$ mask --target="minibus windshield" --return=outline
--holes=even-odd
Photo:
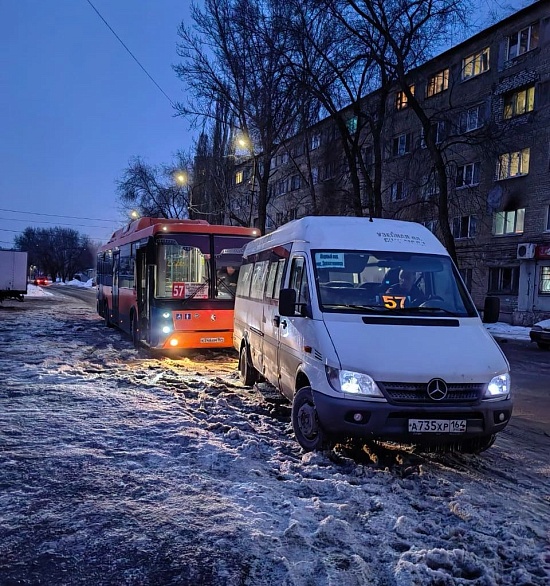
[[[389,313],[419,315],[449,315],[459,317],[474,317],[478,315],[471,299],[451,259],[447,256],[411,253],[380,251],[314,250],[312,254],[319,301],[322,311],[349,312]]]

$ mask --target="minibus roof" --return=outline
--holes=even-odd
[[[302,240],[312,249],[333,249],[414,252],[430,254],[448,254],[445,248],[435,235],[419,223],[396,220],[347,216],[343,217],[331,216],[309,216],[286,223],[276,230],[247,244],[244,251],[246,257],[276,246]]]

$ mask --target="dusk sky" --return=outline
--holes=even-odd
[[[0,110],[1,114],[0,149],[2,168],[0,175],[0,247],[12,247],[14,237],[28,226],[47,228],[56,226],[71,227],[97,241],[105,242],[113,231],[128,221],[117,204],[116,185],[132,157],[139,156],[152,165],[169,163],[177,150],[190,150],[196,134],[185,119],[176,117],[169,101],[132,58],[86,0],[0,0],[0,35],[2,46],[0,61]],[[90,0],[131,52],[173,102],[183,100],[183,86],[171,68],[179,59],[176,53],[178,24],[189,21],[190,0]],[[511,6],[522,7],[530,2],[482,0],[481,4],[506,16]]]
[[[0,141],[2,168],[0,175],[0,246],[9,247],[18,233],[30,225],[46,228],[57,226],[72,227],[96,240],[106,241],[114,229],[126,223],[116,201],[116,180],[120,178],[130,159],[138,155],[152,165],[169,163],[177,150],[192,147],[193,139],[187,121],[176,117],[169,101],[136,63],[86,0],[0,0],[0,34],[2,45],[0,68],[0,110],[2,118]],[[173,102],[182,100],[182,85],[171,66],[179,61],[176,52],[178,24],[189,18],[190,0],[91,0],[93,4],[147,71]]]

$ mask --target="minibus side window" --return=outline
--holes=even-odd
[[[254,263],[249,263],[242,266],[239,275],[237,287],[236,295],[240,297],[248,297],[250,292],[250,286],[253,268],[254,268]]]
[[[297,304],[307,305],[310,301],[309,294],[309,290],[305,268],[305,259],[302,257],[298,257],[293,260],[291,270],[289,287],[296,291],[296,298]],[[296,311],[297,314],[302,314],[297,306]]]
[[[266,288],[265,295],[268,300],[273,298],[274,285],[276,277],[277,269],[278,265],[277,261],[271,261],[269,267],[268,271]]]
[[[286,261],[285,259],[280,259],[277,264],[277,272],[275,280],[273,299],[279,299],[279,295],[282,283]]]
[[[260,261],[255,263],[253,272],[252,279],[250,294],[251,298],[256,299],[262,299],[265,287],[267,271],[269,265],[268,261]]]

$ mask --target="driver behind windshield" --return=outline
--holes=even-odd
[[[420,304],[425,300],[425,296],[416,284],[416,275],[414,272],[402,269],[399,274],[399,282],[391,286],[387,289],[385,294],[398,298],[404,298],[409,302],[415,304]]]

